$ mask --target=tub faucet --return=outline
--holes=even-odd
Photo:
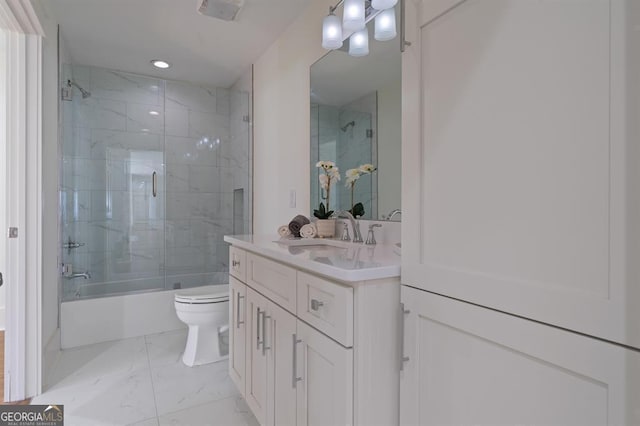
[[[359,243],[363,242],[362,236],[360,231],[359,224],[352,214],[347,211],[343,210],[339,210],[334,212],[331,217],[338,218],[345,218],[349,219],[351,224],[354,236],[353,237],[352,242]]]
[[[91,278],[91,275],[88,270],[84,273],[76,273],[65,277],[65,278],[70,279],[80,278],[89,279]]]

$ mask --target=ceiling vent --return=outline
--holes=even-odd
[[[238,15],[244,4],[244,0],[199,0],[198,12],[204,15],[227,21],[237,21]]]

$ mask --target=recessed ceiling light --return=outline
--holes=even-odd
[[[171,64],[163,60],[155,59],[151,61],[151,64],[158,68],[165,69],[169,68],[171,65]]]
[[[149,114],[153,116],[158,116],[159,114],[159,112],[154,110],[150,110],[152,111],[149,111]]]

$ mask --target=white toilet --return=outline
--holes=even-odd
[[[185,365],[192,366],[205,364],[223,360],[228,358],[228,343],[226,349],[221,334],[228,333],[229,289],[228,285],[212,285],[176,292],[175,297],[175,307],[178,318],[189,326],[189,330],[185,349],[182,359]]]

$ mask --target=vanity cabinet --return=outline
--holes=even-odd
[[[398,425],[399,362],[398,335],[399,278],[392,278],[349,283],[331,280],[251,252],[233,247],[232,254],[244,258],[247,264],[231,271],[230,357],[229,373],[261,425]],[[236,278],[244,273],[245,283]]]

